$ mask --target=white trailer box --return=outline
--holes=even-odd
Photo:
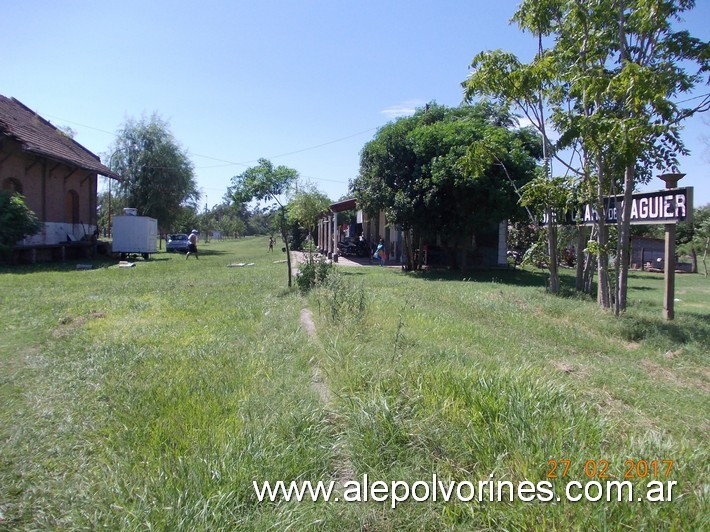
[[[117,216],[113,218],[113,222],[112,233],[113,237],[112,250],[115,253],[121,253],[122,258],[129,254],[141,254],[146,260],[149,256],[149,254],[157,252],[157,220],[149,217],[135,216]]]

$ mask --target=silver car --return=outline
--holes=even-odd
[[[167,238],[166,247],[166,252],[179,252],[183,253],[187,252],[189,243],[187,234],[169,234]]]

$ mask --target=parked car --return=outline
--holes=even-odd
[[[169,234],[167,238],[166,247],[166,251],[171,252],[187,252],[189,243],[187,234]]]

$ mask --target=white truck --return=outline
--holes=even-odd
[[[113,218],[112,231],[113,240],[112,245],[112,253],[120,253],[122,261],[126,259],[128,255],[140,255],[147,260],[151,254],[157,252],[157,239],[158,235],[157,220],[149,217],[130,215],[118,216]]]

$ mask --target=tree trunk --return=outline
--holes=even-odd
[[[292,275],[291,262],[290,251],[288,241],[288,235],[286,226],[285,221],[285,208],[281,207],[282,211],[281,228],[282,241],[283,240],[286,252],[288,273],[288,287],[290,288],[292,285]]]
[[[551,210],[548,208],[548,218],[550,222],[548,225],[547,238],[548,236],[548,252],[549,262],[548,267],[550,274],[550,280],[549,289],[551,293],[558,294],[560,290],[560,285],[558,264],[557,241],[557,226],[552,221]]]
[[[598,224],[598,232],[597,239],[599,246],[599,251],[597,260],[598,282],[597,297],[598,303],[602,308],[609,309],[611,305],[609,290],[608,265],[609,259],[607,247],[608,241],[608,229],[605,222],[604,215],[604,210],[603,205],[597,207],[597,213],[599,217]]]
[[[697,273],[698,271],[698,266],[697,253],[694,246],[693,248],[692,246],[691,251],[692,264],[691,267],[691,273]]]
[[[584,277],[584,293],[592,294],[593,280],[595,267],[596,269],[595,255],[586,250],[585,255],[585,261],[583,279]],[[596,238],[597,227],[593,227],[588,240],[592,240]]]
[[[413,250],[412,243],[412,229],[403,229],[404,242],[404,246],[405,262],[407,271],[412,271],[415,267]]]
[[[604,199],[605,195],[604,184],[604,177],[605,175],[602,155],[597,152],[597,185],[596,196],[597,229],[598,233],[597,240],[599,248],[597,270],[598,268],[598,281],[597,298],[599,306],[606,309],[611,308],[611,301],[609,289],[608,264],[609,260],[608,253],[608,229],[606,225],[606,216],[604,210]]]
[[[594,255],[590,253],[586,253],[586,258],[584,276],[584,293],[592,294],[593,285],[594,279],[594,273],[596,264]]]
[[[616,314],[626,311],[627,306],[628,280],[630,246],[630,220],[632,204],[632,196],[634,184],[634,169],[633,165],[628,165],[625,170],[623,208],[621,214],[621,221],[617,249],[617,257],[619,262],[617,283]]]
[[[608,269],[608,253],[603,251],[599,253],[597,267],[598,278],[597,295],[599,306],[605,309],[611,309],[610,287]]]
[[[576,275],[575,290],[578,292],[584,292],[584,281],[585,259],[584,250],[586,246],[586,227],[580,225],[577,228],[578,232],[577,237],[576,260]]]
[[[706,240],[702,261],[704,268],[704,277],[708,278],[708,270],[706,262],[706,258],[708,253],[708,249],[710,246],[710,238],[709,236]]]

